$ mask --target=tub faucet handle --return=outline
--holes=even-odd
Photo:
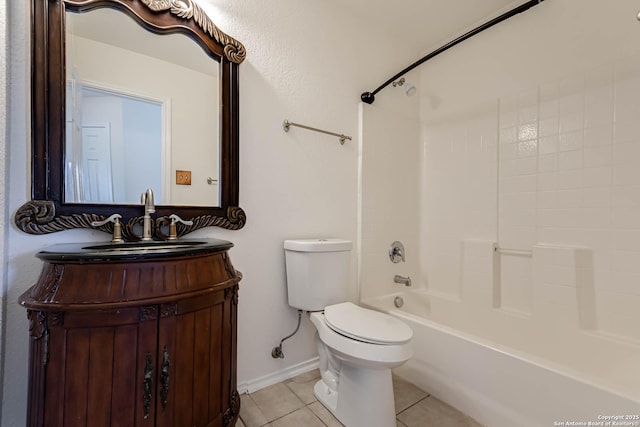
[[[398,241],[394,241],[391,245],[389,249],[389,257],[392,263],[405,262],[405,251],[404,247],[402,243]]]

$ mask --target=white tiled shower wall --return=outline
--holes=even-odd
[[[405,111],[400,111],[373,105],[362,105],[363,143],[361,166],[361,185],[360,194],[362,211],[360,229],[361,242],[360,297],[365,298],[402,290],[403,285],[394,283],[393,278],[396,274],[411,277],[415,287],[419,285],[418,274],[419,261],[418,242],[416,236],[419,220],[420,156],[420,125],[418,120]],[[395,264],[390,262],[388,249],[393,241],[401,241],[405,248],[405,262]],[[399,98],[403,103],[407,104],[406,99]],[[386,103],[391,104],[396,99],[391,99]]]
[[[421,205],[422,218],[421,247],[421,270],[424,282],[432,293],[453,298],[460,298],[462,279],[461,252],[463,239],[495,240],[497,221],[496,211],[497,203],[497,131],[496,118],[497,102],[493,102],[437,126],[426,126],[427,135],[424,157]]]
[[[639,341],[640,303],[640,166],[640,135],[636,126],[640,113],[640,56],[633,56],[493,102],[467,114],[427,128],[423,173],[421,270],[428,289],[435,294],[460,299],[462,282],[461,250],[464,239],[496,241],[499,247],[533,252],[534,257],[500,256],[500,298],[494,305],[526,315],[532,315],[534,303],[544,288],[547,301],[577,305],[580,327]],[[573,282],[552,284],[540,281],[540,269],[551,269],[540,260],[545,245],[571,248],[588,262],[580,264]]]

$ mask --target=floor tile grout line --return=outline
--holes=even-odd
[[[301,406],[283,415],[276,418],[270,420],[264,413],[262,409],[251,395],[251,393],[246,393],[251,399],[260,412],[264,417],[267,421],[266,423],[261,425],[260,427],[266,426],[271,424],[271,423],[289,415],[294,412],[308,405],[287,385],[287,381],[284,381],[279,384],[283,384],[295,397],[301,404]]]
[[[312,404],[316,402],[311,402],[313,403],[308,404],[305,406],[324,426],[328,427],[328,424],[327,424],[310,408],[308,407]]]
[[[289,385],[290,381],[285,381],[285,386],[303,403],[304,407],[308,409],[313,415],[316,418],[320,421],[323,425],[328,427],[328,425],[312,410],[308,407],[312,404],[318,402],[318,400],[317,399],[312,402],[308,403],[305,403]],[[308,382],[316,382],[316,379],[311,380],[299,384],[305,384]]]
[[[303,404],[303,406],[289,412],[281,416],[269,421],[266,423],[261,425],[260,427],[263,427],[290,415],[295,412],[305,408],[316,418],[325,426],[328,426],[314,411],[309,408],[310,405],[317,402],[318,401],[315,401],[308,404]]]
[[[401,414],[405,412],[419,403],[433,396],[431,394],[427,394],[427,395],[408,406],[408,407],[397,413],[396,414],[396,418]]]
[[[302,406],[299,407],[283,415],[268,421],[267,424],[271,424],[273,422],[281,419],[303,408],[307,406],[297,395],[295,392],[288,387],[286,383],[285,382],[285,387],[295,396],[302,405]],[[262,409],[256,404],[260,410],[262,413]],[[266,415],[264,419],[267,419]]]
[[[312,384],[317,382],[318,378],[307,379],[306,381],[296,381],[292,379],[282,381],[280,384],[284,385],[286,390],[295,396],[295,400],[300,406],[292,410],[273,419],[268,418],[261,407],[254,398],[253,393],[246,393],[248,397],[255,407],[261,417],[266,423],[260,425],[260,427],[269,427],[273,425],[272,423],[280,420],[304,408],[312,414],[314,418],[320,421],[320,425],[327,427],[332,424],[326,424],[333,421],[326,421],[310,407],[320,401],[317,398],[307,403],[309,397],[307,388]],[[395,420],[399,427],[407,427],[407,425],[401,420],[398,417],[416,406],[427,399],[432,398],[438,400],[431,394],[425,392],[425,395],[409,405],[401,411],[396,413]],[[243,417],[239,417],[242,421],[248,427]],[[465,414],[468,419],[473,419]],[[251,424],[255,427],[257,424]]]
[[[303,401],[302,400],[295,391],[288,385],[291,381],[285,381],[284,384],[287,388],[288,389],[305,405],[309,405]],[[312,380],[306,382],[300,383],[298,384],[305,384],[308,382],[311,382],[316,380]],[[313,401],[317,401],[317,399]],[[311,403],[313,403],[312,401]],[[314,397],[315,399],[315,396]]]

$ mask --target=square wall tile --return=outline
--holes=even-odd
[[[585,148],[584,153],[584,168],[604,167],[611,166],[613,157],[613,150],[611,146],[599,146],[601,147]]]
[[[636,327],[639,321],[637,316],[628,317],[622,314],[607,312],[603,313],[598,311],[598,329],[615,336],[618,336],[624,339],[640,340],[640,328]]]
[[[637,309],[640,305],[640,295],[634,294],[630,294],[602,291],[596,291],[596,305],[599,312],[605,314],[610,314],[619,315],[630,318],[634,318],[640,321],[640,310]]]
[[[612,189],[612,206],[615,208],[631,208],[640,207],[640,185],[629,185],[625,186],[614,186]]]
[[[615,250],[613,254],[613,269],[615,272],[619,272],[636,274],[640,274],[640,251]]]
[[[613,170],[611,166],[602,166],[598,167],[588,167],[583,170],[583,184],[585,188],[592,187],[610,187],[612,183]]]
[[[632,120],[625,121],[619,120],[615,122],[613,133],[613,141],[617,144],[623,143],[636,142],[636,143],[640,141],[640,135],[637,130],[637,125],[636,121]]]
[[[640,140],[635,142],[625,143],[617,143],[613,148],[613,161],[615,165],[637,165],[638,159],[640,159]]]
[[[640,185],[640,169],[637,164],[627,163],[629,164],[618,164],[614,166],[613,180],[614,185],[619,186],[635,186]]]
[[[583,168],[583,154],[582,150],[576,150],[570,151],[560,152],[558,156],[558,167],[560,171],[574,170]]]
[[[583,148],[583,137],[584,133],[582,127],[578,131],[568,132],[564,132],[560,134],[559,143],[559,152],[578,150]]]
[[[559,135],[555,134],[556,135],[545,136],[540,138],[538,144],[539,153],[542,155],[547,154],[557,153],[559,150]]]
[[[604,146],[611,145],[613,141],[613,137],[614,133],[612,124],[608,123],[603,125],[588,128],[584,130],[584,147],[591,147]]]
[[[513,143],[518,141],[518,128],[515,126],[509,126],[511,127],[501,128],[500,131],[499,140],[500,144],[506,144]]]
[[[557,179],[557,186],[558,190],[582,189],[583,183],[583,169],[573,169],[575,170],[563,171],[558,172]]]

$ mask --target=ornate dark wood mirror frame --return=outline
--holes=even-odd
[[[246,218],[244,211],[238,207],[239,170],[238,101],[238,65],[245,59],[246,51],[242,44],[220,31],[194,0],[32,0],[31,26],[32,48],[32,183],[31,200],[23,205],[15,214],[15,224],[28,234],[42,234],[76,228],[93,228],[90,222],[103,220],[115,213],[122,215],[123,236],[128,240],[138,240],[132,228],[142,222],[143,208],[139,205],[116,205],[64,203],[64,187],[65,95],[66,91],[65,72],[65,10],[83,12],[102,7],[117,9],[134,18],[141,26],[154,33],[183,33],[197,43],[212,57],[220,62],[220,178],[221,182],[220,207],[157,206],[154,224],[157,231],[169,223],[168,215],[175,214],[194,222],[190,227],[179,223],[177,229],[179,236],[207,226],[217,226],[229,229],[239,229],[244,226]],[[107,232],[113,231],[113,223],[95,228]]]

